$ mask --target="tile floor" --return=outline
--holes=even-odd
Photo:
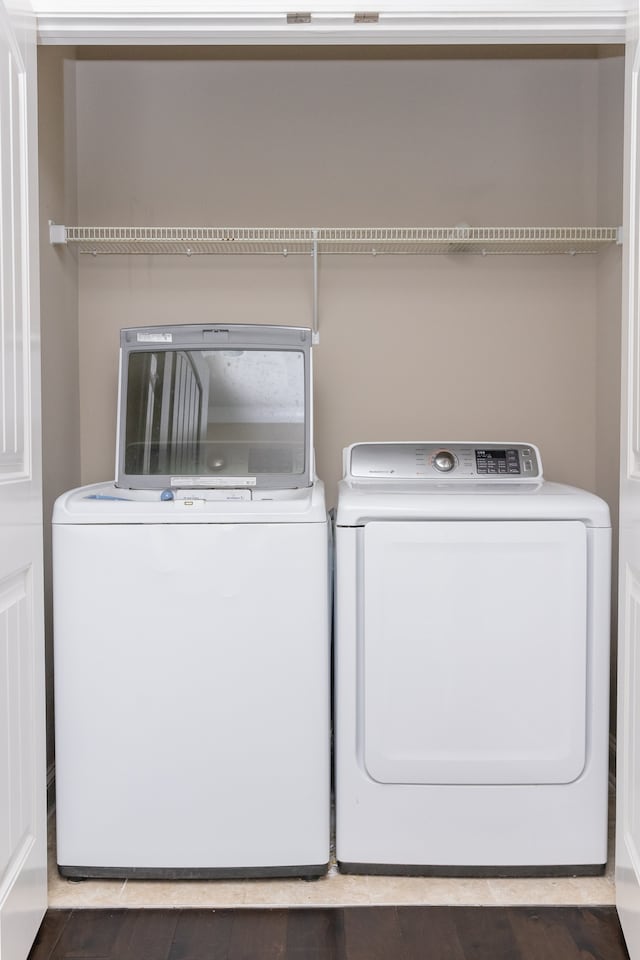
[[[49,852],[49,908],[116,907],[265,907],[380,905],[610,905],[614,903],[613,844],[613,818],[614,802],[612,797],[610,805],[609,858],[605,874],[601,877],[537,879],[459,879],[341,875],[333,862],[326,877],[310,882],[299,880],[184,881],[178,882],[127,880],[68,881],[58,874],[55,857],[55,822],[51,817]]]

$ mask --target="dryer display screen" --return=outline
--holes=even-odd
[[[518,449],[475,449],[476,467],[478,474],[500,474],[509,475],[520,474],[520,465]]]

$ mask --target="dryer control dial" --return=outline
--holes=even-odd
[[[439,471],[444,473],[449,472],[455,468],[457,460],[454,454],[446,450],[440,450],[434,456],[432,462],[434,467]]]

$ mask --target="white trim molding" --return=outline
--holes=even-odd
[[[32,0],[38,18],[39,42],[43,44],[99,45],[214,44],[226,45],[243,44],[321,45],[326,44],[461,44],[562,43],[609,44],[624,42],[630,0],[450,0],[387,0],[365,4],[367,16],[359,0],[293,0],[283,7],[282,0],[187,0],[178,6],[168,0]]]

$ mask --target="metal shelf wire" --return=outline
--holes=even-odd
[[[499,254],[572,254],[595,253],[603,247],[619,240],[619,227],[474,227],[346,228],[150,227],[67,227],[51,224],[51,243],[74,244],[82,254],[112,254],[219,255],[238,254],[251,255],[358,254],[362,255]]]
[[[171,255],[234,254],[298,254],[311,253],[313,246],[308,230],[303,228],[278,228],[146,227],[67,227],[65,243],[77,244],[80,253],[97,254],[167,254]]]
[[[616,241],[618,236],[617,228],[587,227],[572,228],[552,227],[476,227],[461,226],[450,228],[392,228],[351,230],[331,229],[320,231],[319,250],[324,253],[354,253],[418,255],[437,254],[522,254],[595,253],[603,246]]]
[[[81,254],[100,255],[158,254],[179,256],[206,255],[310,255],[312,259],[313,341],[319,340],[318,279],[318,262],[320,254],[341,255],[516,254],[594,254],[604,246],[621,241],[621,229],[614,227],[471,227],[465,224],[451,227],[317,228],[177,227],[67,227],[49,221],[51,244],[76,245]]]

